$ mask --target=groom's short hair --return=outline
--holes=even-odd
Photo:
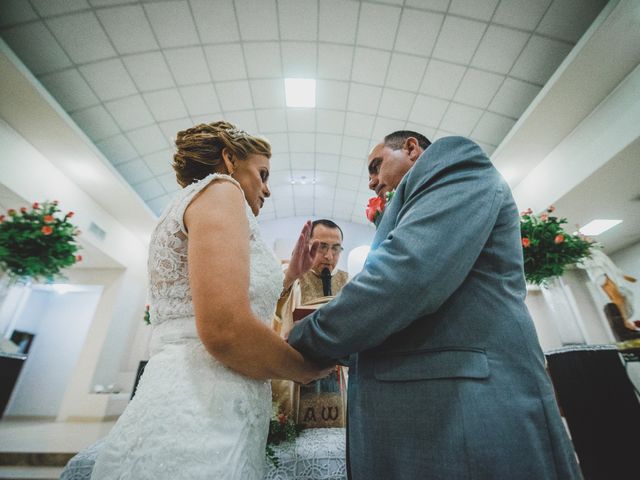
[[[414,131],[404,130],[400,130],[389,134],[384,137],[384,145],[394,150],[401,149],[408,138],[413,137],[417,139],[420,147],[425,151],[431,144],[428,138],[421,134]]]
[[[313,235],[313,230],[314,232],[316,226],[318,225],[322,225],[328,228],[334,229],[338,229],[340,232],[341,239],[344,240],[344,237],[342,229],[334,222],[330,220],[326,219],[319,219],[312,222],[312,226],[310,234],[311,238]]]

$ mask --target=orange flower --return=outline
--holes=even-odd
[[[2,223],[4,221],[5,217],[5,215],[0,215],[0,223]]]
[[[70,218],[73,217],[74,213],[75,212],[71,211],[67,213],[66,218]]]
[[[27,212],[27,208],[25,207],[21,207],[20,210],[21,213],[25,213]]]
[[[278,420],[281,425],[285,425],[287,420],[287,416],[283,413],[282,413],[278,415]]]
[[[522,245],[524,248],[528,248],[530,245],[530,241],[527,237],[523,237],[525,238],[522,238]]]
[[[44,222],[47,223],[52,223],[54,221],[54,217],[51,215],[45,215],[43,218]]]
[[[82,255],[77,255],[76,257],[76,261],[79,262],[83,260],[83,259]]]
[[[565,238],[562,234],[558,234],[554,239],[554,243],[556,244],[560,244],[564,242]]]
[[[551,213],[555,211],[555,207],[552,205],[547,208],[547,212]]]
[[[35,209],[39,209],[39,207],[40,207],[38,202],[34,202],[36,203],[33,203],[32,207],[35,211]]]
[[[540,219],[541,221],[546,222],[548,219],[548,214],[544,213],[540,215]]]
[[[8,212],[7,212],[9,216],[15,216],[16,214],[16,210],[14,209],[9,209]]]
[[[53,230],[52,227],[48,226],[44,226],[41,228],[41,232],[45,235],[49,235],[52,234]]]
[[[370,198],[366,210],[366,215],[367,219],[371,222],[375,222],[378,215],[383,212],[385,206],[385,202],[384,198],[378,196]]]

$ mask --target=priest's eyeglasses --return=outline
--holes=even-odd
[[[331,251],[333,255],[337,255],[343,251],[345,249],[339,244],[329,245],[329,244],[322,242],[321,242],[318,247],[318,251],[324,254],[331,250]]]

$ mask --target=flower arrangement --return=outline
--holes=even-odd
[[[377,225],[381,217],[388,202],[390,202],[393,197],[395,190],[387,192],[384,196],[377,196],[370,198],[367,206],[365,211],[367,219],[371,222]]]
[[[18,211],[9,208],[6,215],[0,215],[0,269],[6,271],[13,280],[26,279],[51,281],[60,274],[61,270],[82,260],[82,256],[77,254],[79,248],[76,239],[80,232],[69,220],[73,217],[74,213],[70,211],[60,218],[58,202],[33,203],[31,210],[23,207]]]
[[[275,467],[280,466],[273,447],[282,443],[291,441],[298,437],[301,430],[301,426],[296,424],[294,420],[288,415],[280,411],[279,404],[273,401],[272,408],[272,416],[270,420],[268,436],[266,448],[266,457],[272,462]]]
[[[527,282],[541,286],[546,285],[549,279],[562,276],[568,265],[577,263],[586,258],[590,257],[590,249],[594,242],[590,239],[578,234],[568,234],[561,226],[567,223],[567,218],[559,218],[550,215],[556,210],[551,205],[546,211],[539,215],[533,215],[533,211],[529,209],[521,213],[520,223],[521,231],[521,241],[523,250],[525,275]]]

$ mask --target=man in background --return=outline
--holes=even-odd
[[[332,221],[327,219],[320,219],[312,222],[311,238],[310,243],[318,242],[319,246],[311,267],[307,272],[299,272],[290,265],[285,273],[284,287],[278,305],[277,313],[285,314],[285,307],[292,311],[299,306],[311,303],[324,296],[335,296],[347,282],[348,278],[347,272],[337,269],[337,265],[342,251],[343,233],[340,227]]]
[[[336,268],[342,251],[343,233],[340,227],[333,221],[326,219],[320,219],[312,222],[309,245],[318,242],[318,247],[310,268],[306,272],[304,266],[288,264],[285,273],[284,287],[277,305],[273,328],[284,337],[288,334],[293,325],[293,314],[294,310],[304,305],[311,304],[324,297],[337,295],[348,280],[348,273]],[[294,387],[293,382],[280,380],[272,382],[273,397],[280,405],[280,409],[286,413],[294,413]],[[337,392],[338,388],[333,375],[310,386],[307,390],[330,392]]]

